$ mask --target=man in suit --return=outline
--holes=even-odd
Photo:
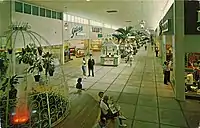
[[[92,77],[94,77],[94,68],[95,62],[93,58],[92,59],[92,54],[90,54],[90,57],[88,61],[88,69],[89,75],[87,76],[90,76],[90,71],[92,71]]]

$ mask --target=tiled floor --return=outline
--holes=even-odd
[[[104,91],[108,95],[113,97],[120,105],[122,109],[123,114],[128,118],[125,122],[128,126],[128,128],[196,128],[198,124],[194,125],[199,119],[200,108],[197,108],[198,103],[189,101],[181,104],[182,108],[180,107],[180,103],[174,99],[174,94],[171,87],[163,85],[163,78],[162,69],[158,59],[156,58],[151,50],[144,51],[142,47],[138,54],[135,56],[133,65],[131,67],[123,62],[117,67],[96,66],[96,70],[95,77],[90,77],[84,80],[83,85],[87,90],[86,92],[96,98],[99,91]],[[72,74],[81,74],[81,70],[75,70],[71,69],[71,73],[68,75],[75,76],[69,80],[69,84],[71,88],[69,92],[73,92],[75,83],[78,76]],[[85,124],[81,127],[89,128],[87,123],[91,122],[86,120],[90,120],[90,114],[83,124]],[[194,122],[192,123],[187,123],[186,119],[191,120]],[[189,112],[190,108],[193,106],[192,112]]]

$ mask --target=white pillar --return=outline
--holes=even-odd
[[[185,54],[184,49],[184,0],[175,0],[174,3],[174,14],[173,16],[174,20],[174,24],[175,42],[175,52],[174,50],[175,58],[174,62],[175,66],[175,93],[176,99],[180,101],[184,101],[185,99],[185,87],[184,72],[185,68],[184,63],[184,58]]]

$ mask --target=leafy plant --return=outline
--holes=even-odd
[[[17,53],[16,54],[17,59],[18,59],[20,65],[23,61],[24,64],[29,64],[31,67],[33,65],[35,60],[37,57],[37,49],[35,45],[34,44],[30,44],[25,47],[27,48],[22,48],[22,51]]]
[[[55,70],[54,59],[52,54],[48,52],[47,53],[43,55],[43,61],[44,65],[43,66],[45,70],[45,74],[46,76],[49,72],[50,77],[51,75],[52,77]]]
[[[9,83],[12,88],[12,86],[15,87],[18,83],[19,85],[19,78],[24,78],[16,75],[15,75],[10,78],[6,78],[3,84],[2,83],[2,87],[0,89],[1,90],[5,92],[6,88],[9,87]]]
[[[4,77],[5,78],[6,73],[9,65],[9,60],[7,56],[7,54],[4,50],[3,52],[0,52],[0,79],[1,81]]]
[[[128,39],[128,36],[131,35],[132,31],[133,31],[133,27],[131,26],[129,26],[125,28],[120,28],[115,31],[119,33],[120,34],[113,34],[114,37],[117,38],[118,42],[120,42],[120,40],[122,44],[125,44],[127,39]]]

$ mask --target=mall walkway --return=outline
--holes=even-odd
[[[96,66],[96,72],[94,78],[90,77],[83,81],[84,86],[87,90],[86,92],[95,98],[97,97],[97,92],[104,91],[108,95],[113,97],[120,105],[125,116],[128,118],[125,122],[128,126],[128,128],[194,128],[197,127],[197,122],[199,118],[195,116],[196,122],[192,119],[192,123],[187,123],[185,114],[190,112],[187,110],[193,111],[197,111],[193,113],[199,113],[200,111],[195,103],[188,101],[186,103],[179,105],[181,104],[174,99],[174,94],[172,88],[163,84],[163,79],[162,68],[158,58],[154,57],[154,54],[150,48],[145,52],[142,47],[139,52],[135,57],[134,63],[132,67],[131,67],[123,62],[117,67]],[[83,128],[87,128],[91,127],[91,119],[96,117],[97,112],[95,108],[94,112],[91,112],[84,116],[83,115],[82,126]],[[74,87],[76,80],[78,76],[69,80],[70,92],[75,91]],[[80,74],[80,71],[74,69],[74,73],[72,70],[71,74]],[[64,124],[59,128],[64,128]],[[84,102],[84,100],[82,101],[79,100],[79,102]],[[191,120],[187,117],[188,121]],[[189,127],[188,124],[192,125]],[[69,69],[73,70],[72,68]]]

